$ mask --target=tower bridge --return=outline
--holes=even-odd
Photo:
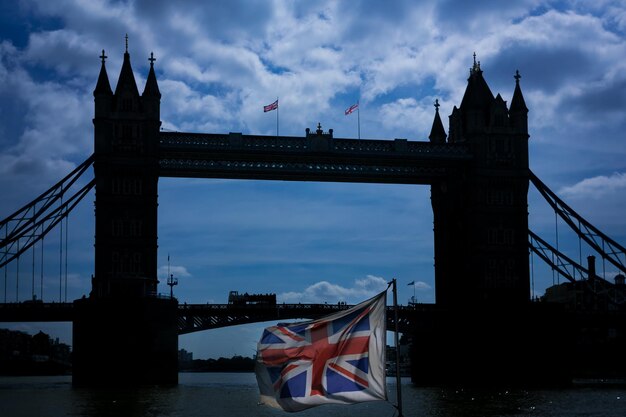
[[[517,72],[510,105],[491,92],[478,62],[473,64],[461,104],[451,112],[447,134],[436,106],[428,141],[335,139],[332,129],[305,130],[303,136],[267,136],[221,133],[161,132],[160,94],[152,56],[143,94],[138,91],[127,50],[114,92],[110,86],[103,50],[101,67],[94,93],[94,153],[80,168],[0,224],[0,268],[16,259],[53,229],[90,190],[95,187],[95,263],[90,296],[70,304],[1,305],[0,320],[29,320],[49,311],[48,318],[65,318],[73,322],[74,383],[79,386],[110,382],[121,374],[128,375],[127,383],[177,383],[177,334],[265,319],[314,316],[335,307],[309,307],[317,313],[301,316],[303,307],[287,306],[246,311],[232,307],[179,305],[175,299],[157,298],[157,232],[158,180],[162,177],[176,177],[417,184],[430,185],[433,216],[436,304],[427,308],[402,310],[401,321],[405,331],[413,335],[413,357],[427,356],[430,360],[413,369],[413,381],[426,383],[476,382],[484,378],[508,381],[562,380],[571,377],[567,354],[554,359],[537,354],[546,350],[570,352],[576,334],[562,308],[530,303],[529,248],[548,263],[565,258],[554,255],[559,251],[541,242],[528,229],[528,187],[531,180],[558,212],[607,258],[623,257],[626,250],[582,219],[534,176],[528,166],[528,113]],[[68,199],[66,193],[92,164],[95,177]],[[577,266],[581,278],[599,280],[593,269]],[[561,273],[565,269],[559,264],[550,265]],[[622,262],[615,262],[619,270],[626,273]],[[618,332],[623,340],[624,325]]]

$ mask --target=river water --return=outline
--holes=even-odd
[[[71,385],[71,377],[62,376],[44,377],[0,377],[0,417],[51,417],[74,416],[97,417],[185,417],[207,416],[258,417],[296,415],[300,417],[323,416],[393,417],[398,415],[391,402],[395,403],[395,379],[388,377],[389,402],[380,401],[350,405],[327,405],[292,414],[257,404],[258,392],[254,374],[212,373],[181,373],[177,387],[156,387],[131,390],[110,389],[106,390],[74,389]],[[626,417],[626,385],[610,386],[599,384],[578,385],[573,388],[554,390],[471,391],[413,387],[409,380],[403,378],[402,387],[404,415],[408,417],[501,416],[575,416]]]

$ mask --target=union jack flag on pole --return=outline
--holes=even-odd
[[[345,111],[345,115],[348,115],[355,111],[359,106],[358,101],[356,104],[352,105],[347,109]]]
[[[315,406],[332,403],[346,404],[387,399],[385,377],[386,291],[349,309],[312,321],[290,324],[280,324],[266,328],[258,344],[256,366],[256,374],[261,396],[261,402],[290,412],[299,411]]]
[[[268,105],[263,106],[264,112],[267,112],[272,111],[278,109],[278,98],[276,101]]]

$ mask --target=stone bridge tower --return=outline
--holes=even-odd
[[[157,224],[158,146],[160,123],[160,94],[154,69],[154,56],[150,55],[150,67],[143,93],[139,94],[131,66],[127,43],[122,66],[115,91],[111,90],[105,66],[104,50],[101,57],[102,64],[94,95],[95,106],[94,127],[94,167],[96,183],[95,270],[90,298],[75,301],[76,315],[73,330],[74,363],[73,380],[74,385],[147,384],[176,384],[178,379],[177,366],[178,335],[177,330],[177,300],[157,298]]]
[[[431,142],[463,143],[470,147],[471,160],[450,170],[444,179],[431,183],[431,196],[434,220],[435,275],[437,314],[416,324],[413,348],[413,360],[429,357],[412,368],[413,382],[432,384],[520,384],[537,381],[539,371],[545,381],[562,378],[563,372],[549,373],[560,365],[550,364],[542,353],[545,349],[560,346],[553,315],[545,315],[530,303],[528,240],[528,218],[527,195],[529,179],[527,108],[519,84],[520,76],[516,72],[514,93],[509,107],[499,94],[495,98],[484,78],[479,63],[474,60],[460,107],[455,106],[449,118],[449,136],[445,132],[437,110],[430,136]]]
[[[126,50],[115,93],[111,91],[103,60],[101,71],[94,93],[95,103],[94,129],[95,133],[96,222],[95,271],[93,283],[93,296],[141,297],[157,294],[157,227],[158,139],[160,124],[160,94],[153,66],[154,59],[151,55],[150,69],[143,94],[139,94],[130,63],[130,55]]]
[[[436,303],[444,307],[463,308],[468,305],[522,305],[530,300],[527,239],[528,227],[527,201],[528,181],[528,144],[527,109],[519,84],[519,74],[515,75],[516,84],[509,109],[499,93],[495,98],[484,78],[479,62],[474,61],[460,108],[455,106],[449,118],[449,143],[464,143],[470,146],[473,157],[469,165],[450,172],[446,179],[430,186],[434,220]],[[430,137],[431,142],[445,142],[446,135],[437,110]]]

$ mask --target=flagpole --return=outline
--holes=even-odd
[[[276,133],[277,139],[279,136],[279,107],[280,107],[278,102],[279,98],[278,96],[276,101],[277,105],[276,109],[277,121],[277,135]]]
[[[358,100],[357,103],[357,111],[358,129],[358,137],[359,141],[361,139],[360,128],[360,105]]]
[[[395,278],[392,279],[393,287],[393,299],[395,327],[394,337],[394,341],[396,353],[396,373],[397,395],[397,408],[399,413],[399,417],[403,417],[402,408],[401,382],[400,367],[400,353],[398,339],[398,317],[397,294],[397,282]]]

